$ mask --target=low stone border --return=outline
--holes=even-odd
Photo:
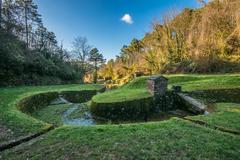
[[[240,132],[235,130],[227,129],[219,126],[211,125],[206,122],[199,120],[195,120],[187,118],[181,118],[183,119],[199,125],[205,126],[209,128],[210,128],[224,132],[229,133],[236,135],[240,135]]]
[[[187,108],[190,111],[196,114],[201,114],[205,113],[206,107],[207,109],[206,105],[191,97],[186,94],[182,93],[176,93],[181,99],[181,100]]]
[[[29,141],[42,135],[54,129],[54,127],[52,126],[49,127],[37,133],[29,135],[25,137],[15,140],[11,141],[7,143],[3,144],[0,145],[0,152],[1,152],[7,149],[10,149],[23,143]]]

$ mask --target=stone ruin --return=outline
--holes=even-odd
[[[152,76],[154,77],[150,77],[147,81],[147,87],[149,92],[153,95],[154,105],[158,109],[162,111],[167,111],[171,110],[176,109],[183,106],[193,113],[197,114],[201,114],[205,112],[205,110],[206,106],[197,100],[189,96],[184,93],[182,93],[182,87],[177,85],[172,86],[172,91],[168,91],[168,80],[166,77],[162,76]]]
[[[147,82],[147,86],[150,93],[154,95],[156,97],[165,95],[167,93],[168,79],[163,76],[152,76],[154,77],[150,77]]]

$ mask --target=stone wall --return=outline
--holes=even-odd
[[[150,77],[147,82],[147,85],[149,92],[155,96],[162,96],[166,94],[167,92],[168,79],[162,76],[157,76],[159,77]]]

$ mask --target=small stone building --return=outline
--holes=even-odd
[[[147,82],[147,86],[150,93],[151,93],[155,96],[162,96],[166,94],[167,90],[168,83],[168,79],[166,77],[162,76],[152,76],[154,77],[150,77]]]

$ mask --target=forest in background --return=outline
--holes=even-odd
[[[102,67],[100,71],[100,78],[107,80],[111,84],[121,85],[132,79],[136,76],[169,73],[219,73],[240,72],[240,0],[213,0],[208,3],[203,3],[203,7],[198,9],[186,9],[176,15],[174,12],[167,14],[163,18],[162,23],[154,23],[151,32],[145,34],[145,36],[141,40],[135,39],[128,45],[123,46],[120,53],[115,60],[109,60],[107,64]]]
[[[58,42],[54,33],[48,30],[44,25],[41,16],[38,11],[38,7],[33,0],[0,0],[0,86],[32,85],[60,84],[73,83],[83,83],[83,79],[85,74],[98,69],[99,65],[105,61],[103,57],[96,48],[94,48],[88,44],[88,40],[84,37],[77,37],[73,42],[72,51],[68,51],[63,48],[63,45]]]
[[[212,0],[208,3],[203,2],[203,8],[193,9],[185,9],[180,13],[170,12],[163,17],[161,23],[157,22],[153,23],[152,31],[148,33],[141,39],[133,39],[131,43],[122,47],[120,54],[115,59],[110,60],[105,64],[105,60],[102,54],[95,48],[88,44],[87,38],[83,37],[77,37],[73,40],[72,51],[65,50],[62,44],[57,41],[55,34],[47,29],[44,25],[41,16],[38,12],[38,6],[31,0],[0,0],[0,82],[0,86],[31,85],[59,84],[72,83],[97,82],[97,78],[114,85],[121,85],[128,82],[137,76],[146,75],[177,73],[232,73],[240,71],[240,0]]]

